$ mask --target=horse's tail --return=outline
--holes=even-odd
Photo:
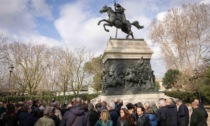
[[[140,26],[138,21],[135,21],[130,24],[133,25],[137,28],[140,29],[144,28],[144,26]]]

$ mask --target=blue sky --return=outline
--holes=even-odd
[[[107,14],[100,14],[99,12],[100,8],[105,5],[110,6],[113,8],[114,0],[0,0],[0,33],[4,34],[9,40],[26,42],[43,43],[50,46],[55,46],[75,48],[85,47],[93,51],[97,55],[102,54],[107,42],[110,37],[115,37],[115,28],[112,27],[108,28],[111,31],[109,33],[105,32],[102,25],[98,26],[97,23],[100,19],[107,18]],[[139,30],[132,28],[135,38],[144,38],[147,43],[152,49],[154,53],[152,57],[151,63],[157,77],[162,77],[165,71],[165,67],[164,63],[161,59],[158,47],[154,46],[151,42],[148,36],[148,27],[152,20],[155,18],[161,19],[168,10],[174,7],[179,7],[183,4],[187,4],[200,3],[210,4],[210,0],[116,0],[116,2],[121,4],[126,10],[125,13],[128,20],[133,21],[138,20],[140,24],[145,26],[144,30]],[[125,38],[125,34],[119,30],[118,38]]]

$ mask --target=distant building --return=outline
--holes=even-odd
[[[90,86],[87,85],[83,87],[79,92],[79,94],[93,94],[97,92]],[[74,94],[72,89],[67,89],[69,90],[65,92],[65,95],[73,95]],[[63,96],[64,94],[64,92],[60,91],[62,92],[56,92],[56,96]]]

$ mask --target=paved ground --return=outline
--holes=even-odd
[[[208,110],[208,116],[209,116],[207,121],[208,125],[209,126],[210,126],[210,110]]]

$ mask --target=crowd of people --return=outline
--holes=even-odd
[[[71,102],[61,105],[61,102],[53,100],[48,104],[40,101],[41,100],[30,100],[23,102],[21,101],[17,103],[7,103],[0,102],[0,126],[189,126],[207,126],[207,122],[208,114],[199,100],[195,99],[191,104],[193,111],[190,116],[188,108],[180,99],[175,101],[171,98],[163,99],[165,98],[160,98],[157,103],[147,101],[143,103],[139,102],[134,104],[132,103],[123,104],[123,100],[117,99],[113,102],[108,103],[105,101],[101,101],[101,99],[98,99],[98,103],[94,104],[83,101],[80,97],[74,98]]]

